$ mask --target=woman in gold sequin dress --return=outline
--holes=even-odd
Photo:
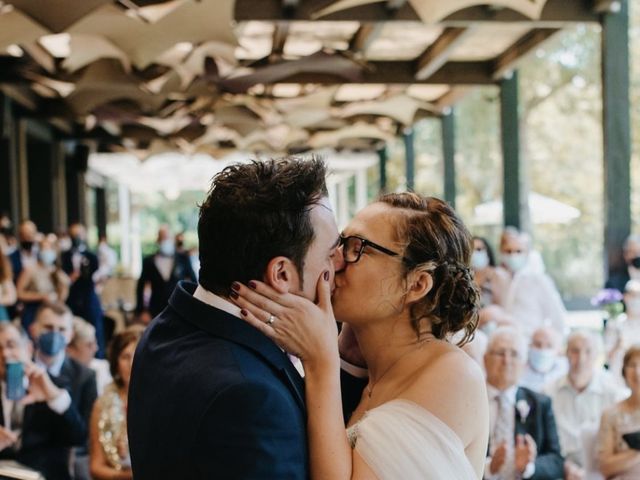
[[[109,363],[114,382],[107,386],[104,393],[97,400],[92,413],[90,428],[90,470],[93,480],[131,480],[132,476],[127,436],[126,413],[128,392],[132,361],[136,346],[143,332],[143,327],[133,326],[114,336],[109,351]]]

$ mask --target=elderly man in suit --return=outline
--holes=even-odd
[[[320,160],[301,161],[286,159],[230,166],[216,176],[209,195],[201,207],[198,227],[201,263],[199,285],[180,281],[169,301],[169,306],[150,324],[139,344],[134,359],[128,405],[128,425],[133,474],[136,480],[273,479],[307,479],[309,475],[303,378],[299,359],[293,358],[260,332],[241,319],[240,309],[229,300],[233,298],[232,282],[259,278],[277,288],[315,299],[317,281],[323,276],[332,282],[334,271],[343,265],[336,223],[328,201],[325,182],[326,168]]]
[[[490,436],[489,449],[485,472],[485,480],[513,480],[517,479],[554,480],[563,477],[563,464],[555,421],[549,397],[518,386],[527,358],[527,342],[517,329],[510,327],[500,327],[491,335],[484,358],[490,407]]]
[[[31,346],[26,335],[10,323],[0,323],[0,375],[4,380],[7,362],[22,362],[28,382],[27,395],[20,401],[7,399],[6,382],[2,384],[0,425],[0,458],[16,460],[43,473],[47,480],[71,480],[69,466],[71,446],[86,445],[89,414],[96,397],[95,375],[89,369],[66,357],[64,348],[71,335],[71,312],[62,304],[45,304],[39,310],[32,328],[37,342],[35,357],[31,360]]]

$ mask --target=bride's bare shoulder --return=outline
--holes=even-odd
[[[477,419],[486,418],[488,423],[488,406],[485,379],[483,372],[479,365],[463,351],[454,345],[449,344],[440,346],[438,353],[423,366],[411,386],[405,393],[405,397],[423,406],[450,426],[462,439],[466,446],[479,432],[470,431],[469,425],[483,425]]]

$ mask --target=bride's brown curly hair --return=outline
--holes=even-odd
[[[405,246],[403,263],[406,274],[417,269],[429,272],[433,279],[433,287],[421,300],[411,305],[410,310],[412,326],[419,338],[425,331],[424,324],[427,320],[431,326],[430,332],[438,339],[449,339],[456,331],[464,334],[458,345],[462,346],[472,339],[478,323],[479,293],[469,266],[472,249],[472,238],[461,220],[447,203],[434,197],[426,197],[412,192],[387,194],[380,197],[379,201],[403,211],[404,215],[398,224],[397,240]]]

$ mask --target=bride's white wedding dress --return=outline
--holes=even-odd
[[[476,474],[465,454],[464,447],[460,439],[446,424],[422,407],[408,400],[396,399],[381,405],[369,411],[356,423],[347,429],[347,434],[351,445],[359,454],[380,480],[416,479],[439,480],[477,480]]]

